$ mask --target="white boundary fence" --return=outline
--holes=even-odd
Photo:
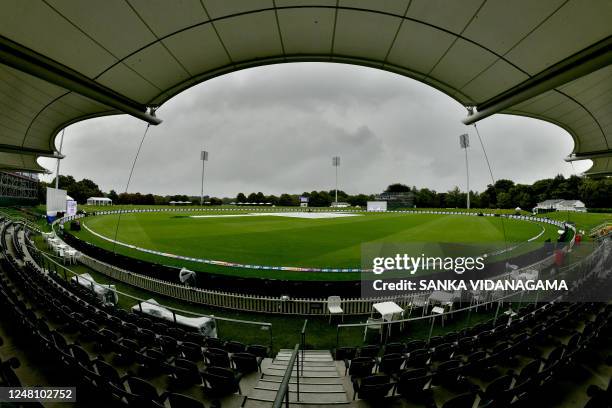
[[[99,234],[83,224],[83,228],[93,235],[101,239],[132,249],[132,250],[169,258],[212,265],[219,267],[226,267],[259,270],[272,270],[301,272],[351,273],[370,272],[370,270],[358,268],[310,267],[280,266],[246,264],[230,261],[198,258],[166,253],[121,242]],[[434,211],[397,210],[393,211],[377,211],[377,213],[433,214],[475,216],[479,215],[493,217],[497,214],[489,213],[476,213],[453,211]],[[501,214],[500,217],[535,223],[548,223],[563,229],[566,225],[576,231],[574,227],[565,223],[553,220],[528,216]],[[96,212],[96,216],[101,215],[132,213],[171,212],[185,212],[185,210],[172,208],[154,209],[106,210]],[[485,254],[483,256],[496,256],[516,249],[529,242],[535,241],[545,233],[545,229],[540,225],[541,231],[536,235],[521,243]],[[219,212],[244,211],[244,208],[223,208],[219,209],[197,208],[188,211],[208,211]],[[258,213],[285,212],[306,212],[302,209],[291,209],[287,211],[283,209],[268,208],[266,209],[256,209]],[[66,217],[56,221],[61,223],[83,217],[82,214],[70,217]],[[348,210],[340,212],[367,213],[367,211],[357,210]],[[327,209],[318,209],[310,212],[327,212]]]
[[[162,295],[197,304],[242,311],[268,313],[299,315],[328,315],[326,298],[296,298],[270,297],[246,294],[223,292],[185,286],[125,270],[103,262],[82,253],[78,260],[93,270],[118,281]],[[345,315],[364,315],[372,313],[372,304],[387,301],[393,301],[404,309],[413,301],[427,301],[430,292],[418,292],[402,296],[371,298],[350,298],[342,299],[341,306]],[[135,209],[97,212],[105,214],[139,212],[178,211],[186,211],[182,209]],[[554,261],[554,255],[524,268],[540,270],[551,265]],[[546,222],[563,227],[564,223],[551,220],[544,221],[536,217],[516,216],[509,216],[531,221]],[[389,212],[452,214],[467,214],[459,212],[433,211],[391,211]],[[66,222],[83,217],[77,215],[56,220],[54,224]],[[221,211],[218,209],[199,209],[203,211]],[[495,279],[503,279],[507,274],[496,277]],[[467,213],[476,217],[477,213]],[[235,211],[233,208],[225,211]]]
[[[216,291],[190,287],[185,286],[130,272],[102,262],[86,255],[82,254],[79,261],[90,268],[111,278],[156,293],[194,303],[236,310],[269,313],[305,315],[327,315],[327,299],[317,298],[292,298],[272,297]],[[350,315],[369,314],[372,309],[372,304],[384,301],[395,301],[398,305],[405,307],[411,302],[420,297],[426,299],[429,294],[424,292],[397,297],[373,298],[350,298],[342,300],[342,308],[345,314]]]

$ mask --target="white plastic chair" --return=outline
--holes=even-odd
[[[484,292],[480,290],[472,290],[471,293],[472,294],[471,299],[470,306],[476,306],[474,310],[477,311],[481,303],[486,303],[487,299],[486,293],[482,293]]]
[[[382,343],[383,337],[383,325],[384,319],[380,318],[368,318],[366,324],[364,328],[364,336],[363,340],[365,343],[367,336],[367,334],[368,330],[372,330],[379,331],[381,344]]]
[[[343,322],[343,310],[341,307],[341,298],[338,296],[329,296],[328,299],[327,304],[329,315],[329,322],[331,323],[332,316],[340,314]]]

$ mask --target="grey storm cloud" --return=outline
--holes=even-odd
[[[472,189],[483,190],[491,180],[481,147],[473,127],[466,127],[460,122],[467,112],[460,104],[433,88],[408,78],[379,70],[340,64],[293,63],[248,69],[213,79],[196,86],[175,97],[159,109],[158,115],[165,120],[160,126],[150,127],[137,163],[129,190],[162,194],[199,194],[201,169],[198,151],[205,149],[211,153],[206,169],[205,191],[208,195],[233,197],[239,192],[290,193],[333,188],[334,178],[331,156],[342,156],[339,188],[351,193],[374,193],[395,181],[442,191],[465,185],[464,152],[459,148],[458,135],[468,132],[471,139],[469,154]],[[508,178],[525,183],[559,174],[569,175],[588,169],[588,161],[569,165],[561,159],[572,151],[573,143],[569,134],[557,126],[534,119],[497,115],[478,124],[496,178]],[[61,173],[94,180],[105,190],[124,191],[131,166],[146,124],[133,118],[124,115],[87,120],[66,128],[63,152],[66,156],[61,165]],[[49,169],[56,168],[53,159],[40,159],[41,164]]]

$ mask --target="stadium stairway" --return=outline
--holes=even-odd
[[[296,367],[293,371],[289,387],[289,395],[291,406],[306,407],[345,405],[349,404],[342,378],[339,373],[336,363],[328,350],[305,350],[304,355],[303,368],[300,372],[300,400],[297,400]],[[271,407],[283,378],[292,353],[290,349],[281,349],[270,365],[264,369],[262,376],[246,400],[244,407],[249,408]]]

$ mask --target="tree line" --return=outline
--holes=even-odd
[[[515,184],[512,180],[501,179],[490,185],[482,192],[470,191],[471,208],[492,208],[513,209],[519,207],[526,210],[531,210],[540,202],[550,199],[575,199],[583,201],[588,208],[612,208],[612,178],[593,179],[584,177],[572,176],[565,178],[562,174],[553,178],[539,180],[530,185],[526,184]],[[467,193],[457,188],[444,192],[440,192],[427,188],[419,188],[400,183],[395,183],[388,186],[384,192],[401,193],[412,193],[415,206],[419,208],[467,208]],[[263,202],[270,202],[281,205],[299,205],[299,195],[283,194],[279,197],[273,196],[266,196],[261,193],[252,193],[247,196],[240,192],[236,198],[236,202]],[[320,191],[305,192],[300,195],[309,197],[309,206],[322,207],[329,206],[334,200],[334,190]],[[350,195],[339,189],[338,194],[338,201],[361,206],[365,206],[368,200],[373,200],[377,196],[364,194]]]
[[[510,209],[518,207],[529,211],[539,202],[549,199],[577,199],[583,201],[588,208],[612,208],[612,178],[593,179],[584,177],[558,175],[554,178],[538,180],[532,184],[517,184],[510,180],[501,179],[490,185],[482,192],[470,191],[471,208],[497,208]],[[105,194],[93,180],[85,179],[77,181],[71,176],[59,176],[59,187],[79,203],[83,204],[91,196],[107,196],[116,204],[166,205],[171,201],[191,201],[195,206],[200,204],[200,196],[170,195],[162,196],[153,194],[131,193],[118,193],[113,190]],[[246,194],[241,192],[235,197],[226,197],[222,198],[205,196],[205,201],[212,205],[236,203],[261,203],[279,206],[300,206],[300,196],[309,198],[309,207],[329,207],[335,198],[335,190],[305,192],[298,194],[265,195],[261,192]],[[412,194],[415,207],[421,208],[465,208],[467,195],[457,187],[444,193],[427,188],[419,188],[401,183],[395,183],[388,186],[385,192],[403,192]],[[375,200],[376,194],[350,194],[338,189],[338,201],[347,203],[353,206],[366,206],[368,200]],[[40,182],[39,199],[45,202],[45,186],[55,186],[54,179],[50,184]]]

